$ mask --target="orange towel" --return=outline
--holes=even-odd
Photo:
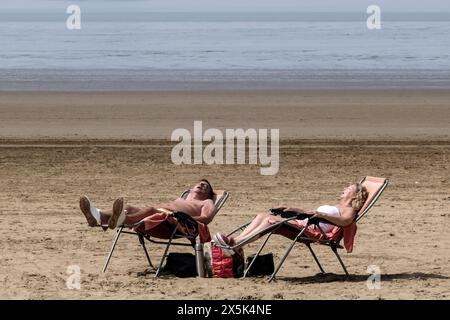
[[[328,238],[333,240],[337,240],[342,236],[343,236],[343,240],[345,249],[346,249],[347,253],[351,253],[353,250],[354,239],[356,234],[357,228],[356,222],[352,222],[350,225],[345,227],[341,227],[337,226],[332,229],[327,235]]]

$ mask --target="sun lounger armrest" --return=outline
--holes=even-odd
[[[172,214],[180,223],[186,225],[190,225],[196,227],[198,226],[198,222],[189,215],[183,212],[177,211]]]
[[[275,215],[280,216],[283,218],[290,219],[288,218],[293,218],[301,220],[312,217],[310,216],[312,215],[305,213],[300,213],[292,211],[285,211],[278,209],[270,209],[271,214]]]
[[[317,217],[311,218],[312,215],[307,213],[301,213],[290,211],[285,211],[278,209],[270,209],[271,214],[276,215],[289,220],[298,220],[309,219],[308,224],[309,225],[313,224],[314,225],[318,225],[320,222],[329,224],[337,226],[337,225],[333,223],[326,219]]]

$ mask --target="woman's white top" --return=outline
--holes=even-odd
[[[332,216],[340,216],[340,212],[338,208],[335,206],[326,205],[322,205],[316,209],[316,211],[327,214],[327,215]],[[330,232],[334,227],[334,225],[328,223],[320,222],[319,225],[325,233]]]

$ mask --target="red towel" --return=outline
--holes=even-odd
[[[208,226],[205,224],[198,222],[199,228],[199,239],[201,243],[205,243],[210,241],[212,240],[211,237]]]
[[[344,236],[343,234],[344,240],[344,246],[349,254],[350,253],[353,251],[353,247],[354,239],[356,234],[357,228],[357,226],[355,222],[354,222],[348,226],[343,228],[344,232]]]
[[[354,239],[357,231],[357,226],[355,222],[351,222],[353,223],[348,226],[344,227],[335,226],[330,232],[326,233],[326,236],[331,240],[339,240],[343,233],[344,246],[347,252],[347,253],[351,253],[353,250]],[[310,225],[305,231],[305,235],[318,240],[322,240],[324,237],[318,228],[314,225]],[[305,226],[307,219],[303,220],[294,220],[290,221],[291,223],[296,225],[296,226],[301,228]]]
[[[149,234],[152,236],[163,239],[167,239],[170,238],[172,230],[162,227],[163,222],[169,219],[171,222],[176,223],[176,219],[171,215],[165,212],[157,212],[141,220],[141,222],[138,226],[134,227],[134,230]],[[201,243],[203,243],[211,241],[211,238],[208,226],[202,223],[198,222],[198,232],[199,238]],[[185,231],[179,229],[183,232]]]

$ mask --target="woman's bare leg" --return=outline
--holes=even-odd
[[[268,217],[268,214],[262,213],[263,214],[258,214],[252,221],[244,230],[243,232],[233,239],[238,242],[240,242],[238,241],[244,238],[253,232],[263,221],[265,219]]]
[[[279,221],[281,221],[285,219],[278,216],[261,215],[257,215],[261,217],[259,218],[258,219],[259,223],[255,223],[251,230],[247,230],[249,231],[241,234],[233,240],[238,244],[244,241],[253,237],[268,227]]]

